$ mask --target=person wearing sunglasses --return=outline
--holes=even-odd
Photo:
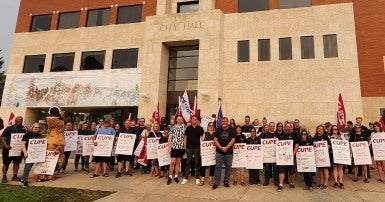
[[[333,155],[331,155],[331,157],[330,161],[333,167],[333,175],[335,183],[334,184],[334,188],[338,188],[344,189],[343,178],[343,165],[341,164],[334,163],[333,159]],[[330,139],[343,140],[343,139],[336,125],[332,125],[331,128],[331,132]]]

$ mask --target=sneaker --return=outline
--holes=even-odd
[[[321,184],[320,184],[316,186],[317,189],[321,189],[323,185]]]
[[[340,188],[343,189],[344,189],[344,184],[342,183],[340,183]]]
[[[7,183],[8,181],[6,177],[3,177],[2,179],[2,183]]]
[[[123,173],[125,174],[124,175],[132,176],[132,174],[128,171]]]
[[[169,176],[167,182],[168,185],[172,183],[172,180]]]
[[[290,189],[295,189],[295,185],[294,184],[290,184]]]
[[[328,188],[328,186],[327,185],[323,185],[322,188],[322,190],[327,190]]]
[[[277,192],[281,192],[283,189],[283,188],[280,184],[277,189]]]
[[[214,184],[212,187],[213,190],[217,189],[218,185]]]
[[[200,180],[198,179],[196,179],[196,185],[200,184]]]
[[[177,177],[175,177],[174,180],[176,183],[179,183],[179,178]]]
[[[116,178],[117,178],[121,177],[121,173],[119,172],[118,172],[115,177]]]
[[[185,178],[184,178],[181,183],[182,184],[186,184],[187,183],[187,179]]]
[[[369,181],[366,177],[364,181],[365,183],[369,183]]]
[[[16,176],[13,176],[11,180],[14,181],[20,181],[21,179]]]
[[[23,182],[23,187],[29,187],[29,183],[30,182],[27,181]]]
[[[337,182],[334,183],[334,188],[338,188],[339,186]]]
[[[229,183],[224,183],[224,185],[227,189],[228,188],[230,187]]]

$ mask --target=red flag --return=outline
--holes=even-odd
[[[158,101],[157,109],[153,112],[152,117],[156,123],[160,124],[161,123],[159,111],[159,103]]]
[[[385,131],[385,124],[383,118],[382,120],[382,116],[379,120],[379,122],[383,128],[383,131]]]
[[[178,107],[176,111],[175,116],[177,116],[181,115],[181,99],[179,95],[178,97]]]
[[[194,116],[199,117],[199,111],[197,105],[197,99],[195,95],[194,99],[194,103],[192,111],[192,115],[196,115]]]
[[[15,120],[15,116],[16,117],[14,113],[12,111],[9,117],[8,124],[9,125],[13,125]]]
[[[144,166],[147,166],[148,165],[147,152],[147,137],[143,137],[142,139],[144,142],[144,144],[140,153],[138,157],[138,163]]]
[[[341,130],[345,127],[346,123],[346,113],[343,101],[341,94],[341,93],[339,94],[338,103],[337,120],[337,127],[340,131]]]

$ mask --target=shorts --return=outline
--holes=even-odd
[[[291,175],[296,173],[296,166],[292,165],[287,165],[289,166],[277,166],[278,168],[279,173],[284,173],[289,172],[290,176]]]
[[[9,150],[4,149],[2,153],[3,165],[9,166],[7,165],[9,165],[13,162],[15,164],[20,164],[22,161],[22,157],[20,156],[15,156],[9,157]]]
[[[151,162],[151,166],[158,166],[158,160],[156,159],[152,159]]]
[[[117,162],[121,162],[130,161],[132,157],[131,155],[122,155],[118,154],[117,157]]]
[[[169,165],[165,165],[167,166],[161,166],[160,169],[162,171],[168,171],[169,169]]]
[[[171,158],[183,158],[184,152],[185,154],[185,149],[172,149],[171,154]]]
[[[105,163],[109,163],[110,161],[110,157],[98,156],[94,156],[93,161],[96,163],[104,162]]]

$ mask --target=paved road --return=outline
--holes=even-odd
[[[217,190],[212,190],[210,186],[206,184],[201,187],[195,184],[195,180],[191,177],[186,185],[173,183],[167,186],[165,178],[154,178],[147,174],[142,175],[139,170],[134,171],[134,176],[123,176],[116,179],[115,176],[116,172],[110,172],[110,177],[99,177],[91,179],[89,174],[74,171],[72,162],[68,167],[68,173],[60,175],[56,181],[43,183],[33,182],[29,185],[35,186],[71,187],[75,188],[97,190],[116,191],[116,193],[97,201],[103,202],[108,201],[168,201],[172,200],[189,201],[210,201],[214,200],[229,201],[275,201],[279,200],[292,201],[383,201],[385,198],[385,184],[379,184],[376,177],[371,178],[369,184],[365,184],[361,178],[359,182],[352,182],[352,175],[345,175],[345,190],[333,188],[331,182],[328,190],[320,190],[314,189],[314,193],[302,189],[304,185],[302,175],[298,175],[296,183],[297,185],[296,189],[290,190],[286,184],[284,189],[281,193],[276,192],[276,188],[271,183],[268,187],[260,186],[249,186],[245,187],[239,186],[233,186],[226,188],[221,184]],[[377,176],[374,170],[372,175]],[[11,178],[11,173],[8,173],[8,177]],[[9,182],[12,184],[18,184],[15,182]],[[91,165],[92,170],[95,166]],[[20,170],[19,175],[22,175]]]

